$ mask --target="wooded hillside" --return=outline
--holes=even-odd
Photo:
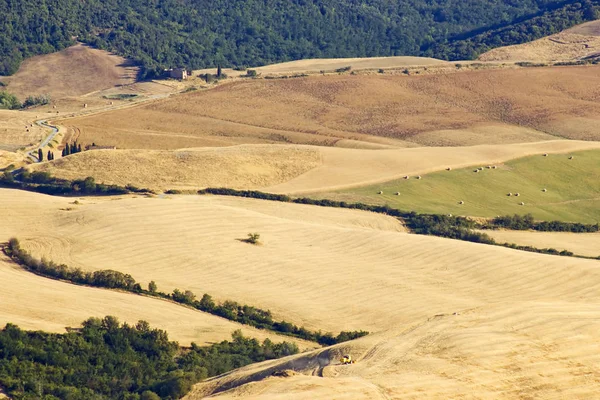
[[[357,57],[403,55],[426,55],[450,59],[471,58],[490,47],[527,41],[595,17],[599,1],[519,0],[502,1],[498,0],[259,0],[234,1],[226,0],[48,0],[0,0],[0,75],[15,73],[24,58],[63,49],[79,40],[133,59],[143,65],[142,76],[150,76],[164,67],[183,66],[194,68],[221,66],[256,66],[268,63],[314,57]]]

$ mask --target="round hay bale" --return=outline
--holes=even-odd
[[[452,168],[451,167],[447,167],[446,169],[447,171],[451,171]]]
[[[480,171],[477,169],[473,171],[476,173],[477,173]]]
[[[519,197],[520,195],[520,193],[515,193],[515,196]]]
[[[383,194],[383,191],[379,191],[378,193],[379,195]]]
[[[548,153],[546,153],[542,156],[547,157],[548,157]]]
[[[521,202],[520,205],[523,206],[526,204],[523,202]]]
[[[570,155],[569,160],[571,160],[575,157],[571,156]]]
[[[548,189],[544,188],[543,187],[542,192],[547,192],[547,190]]]
[[[453,215],[452,214],[448,214],[448,217],[452,217]]]
[[[460,202],[459,200],[459,204],[462,205],[464,204],[464,201],[461,200]]]
[[[415,178],[419,180],[423,178],[421,176],[417,176],[417,177]]]
[[[490,169],[493,167],[489,165],[485,168]]]
[[[400,192],[396,192],[395,195],[399,196],[401,193]]]
[[[511,197],[513,195],[510,191],[507,195],[507,196]]]
[[[491,167],[494,169],[497,169],[497,166],[495,165]]]
[[[409,178],[408,174],[407,176],[404,176],[404,179],[408,180]]]

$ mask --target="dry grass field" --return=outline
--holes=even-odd
[[[489,231],[483,231],[498,242],[503,243],[505,242],[531,246],[539,248],[554,248],[560,250],[568,250],[576,254],[591,257],[600,257],[600,233],[577,233],[577,234],[561,232],[511,231],[513,230],[505,230]]]
[[[537,62],[560,61],[572,61],[590,58],[597,58],[600,54],[600,21],[592,21],[541,39],[522,44],[497,48],[483,54],[478,59],[482,61],[514,61],[530,61]]]
[[[0,110],[0,150],[11,151],[15,151],[20,148],[38,142],[47,135],[47,131],[34,123],[37,119],[44,118],[44,114],[37,112],[29,112],[6,110]]]
[[[320,165],[320,155],[317,149],[306,147],[265,145],[255,146],[244,145],[233,147],[194,149],[171,151],[109,150],[101,150],[79,153],[47,163],[39,164],[29,167],[34,170],[48,171],[54,176],[67,179],[84,178],[91,175],[99,182],[123,185],[132,184],[136,186],[155,189],[164,191],[170,189],[196,189],[210,187],[258,188],[280,184],[296,177]]]
[[[180,196],[160,198],[86,198],[78,205],[71,204],[73,199],[56,198],[2,189],[0,202],[9,212],[0,230],[0,237],[18,236],[32,253],[91,270],[110,266],[144,281],[155,280],[160,290],[187,289],[271,309],[277,317],[322,330],[365,329],[374,333],[362,339],[277,361],[250,366],[199,385],[190,400],[224,389],[221,397],[280,398],[371,398],[481,398],[485,399],[544,398],[592,399],[600,387],[599,369],[600,271],[597,261],[543,255],[496,247],[404,233],[395,219],[371,213],[235,198]],[[237,241],[249,232],[261,233],[261,247]],[[358,363],[339,367],[337,359],[342,353],[351,353]],[[269,377],[274,370],[296,369],[290,378]]]
[[[78,96],[119,85],[126,85],[134,82],[137,75],[137,68],[132,66],[130,62],[123,58],[104,51],[91,48],[82,44],[78,44],[59,52],[33,57],[25,61],[17,73],[9,77],[3,77],[2,81],[8,84],[7,89],[22,99],[29,95],[50,94],[52,98],[60,98],[72,96]]]
[[[600,148],[600,142],[556,140],[533,143],[452,147],[434,147],[383,149],[377,150],[288,145],[248,145],[218,148],[192,149],[173,151],[127,150],[107,150],[87,152],[28,167],[32,170],[49,171],[53,176],[70,179],[92,176],[99,182],[124,185],[129,184],[161,190],[177,188],[182,189],[197,189],[205,187],[231,187],[243,189],[260,189],[271,192],[284,193],[300,193],[323,192],[384,182],[410,175],[423,174],[444,169],[448,167],[457,168],[480,164],[497,163],[533,154],[552,153],[566,153],[580,150]]]
[[[600,66],[484,70],[445,74],[417,75],[333,75],[274,80],[243,80],[126,110],[66,120],[62,124],[81,128],[81,141],[115,145],[120,148],[167,149],[204,146],[219,146],[243,143],[287,142],[333,146],[346,139],[398,147],[454,145],[501,144],[555,139],[561,137],[573,139],[596,140],[600,138],[595,128],[600,110],[597,87],[600,83]]]

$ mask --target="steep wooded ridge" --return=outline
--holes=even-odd
[[[472,58],[491,47],[528,41],[596,17],[599,1],[517,0],[509,1],[487,0],[400,0],[390,1],[378,0],[352,1],[332,0],[251,0],[240,2],[228,0],[205,1],[201,0],[44,0],[0,0],[0,74],[13,74],[25,58],[62,49],[79,40],[133,59],[143,65],[142,76],[151,76],[163,67],[184,66],[195,68],[215,66],[256,66],[268,63],[307,58],[423,55],[453,59]]]

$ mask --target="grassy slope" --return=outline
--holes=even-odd
[[[386,203],[394,207],[421,212],[444,213],[486,217],[491,217],[502,214],[531,213],[537,218],[547,220],[553,219],[593,223],[600,221],[600,189],[599,180],[600,150],[576,152],[573,160],[569,160],[566,154],[551,154],[547,157],[533,156],[514,160],[498,166],[495,170],[486,168],[477,174],[473,172],[475,167],[429,174],[420,179],[400,180],[338,192],[333,197],[369,203]],[[508,192],[519,193],[521,197],[507,196]],[[320,194],[313,197],[332,197],[327,194]],[[376,194],[382,189],[383,195]],[[542,192],[542,188],[547,188],[547,192]],[[464,201],[465,205],[460,205],[459,201]],[[519,202],[526,202],[523,207]],[[401,195],[394,195],[399,191]]]

